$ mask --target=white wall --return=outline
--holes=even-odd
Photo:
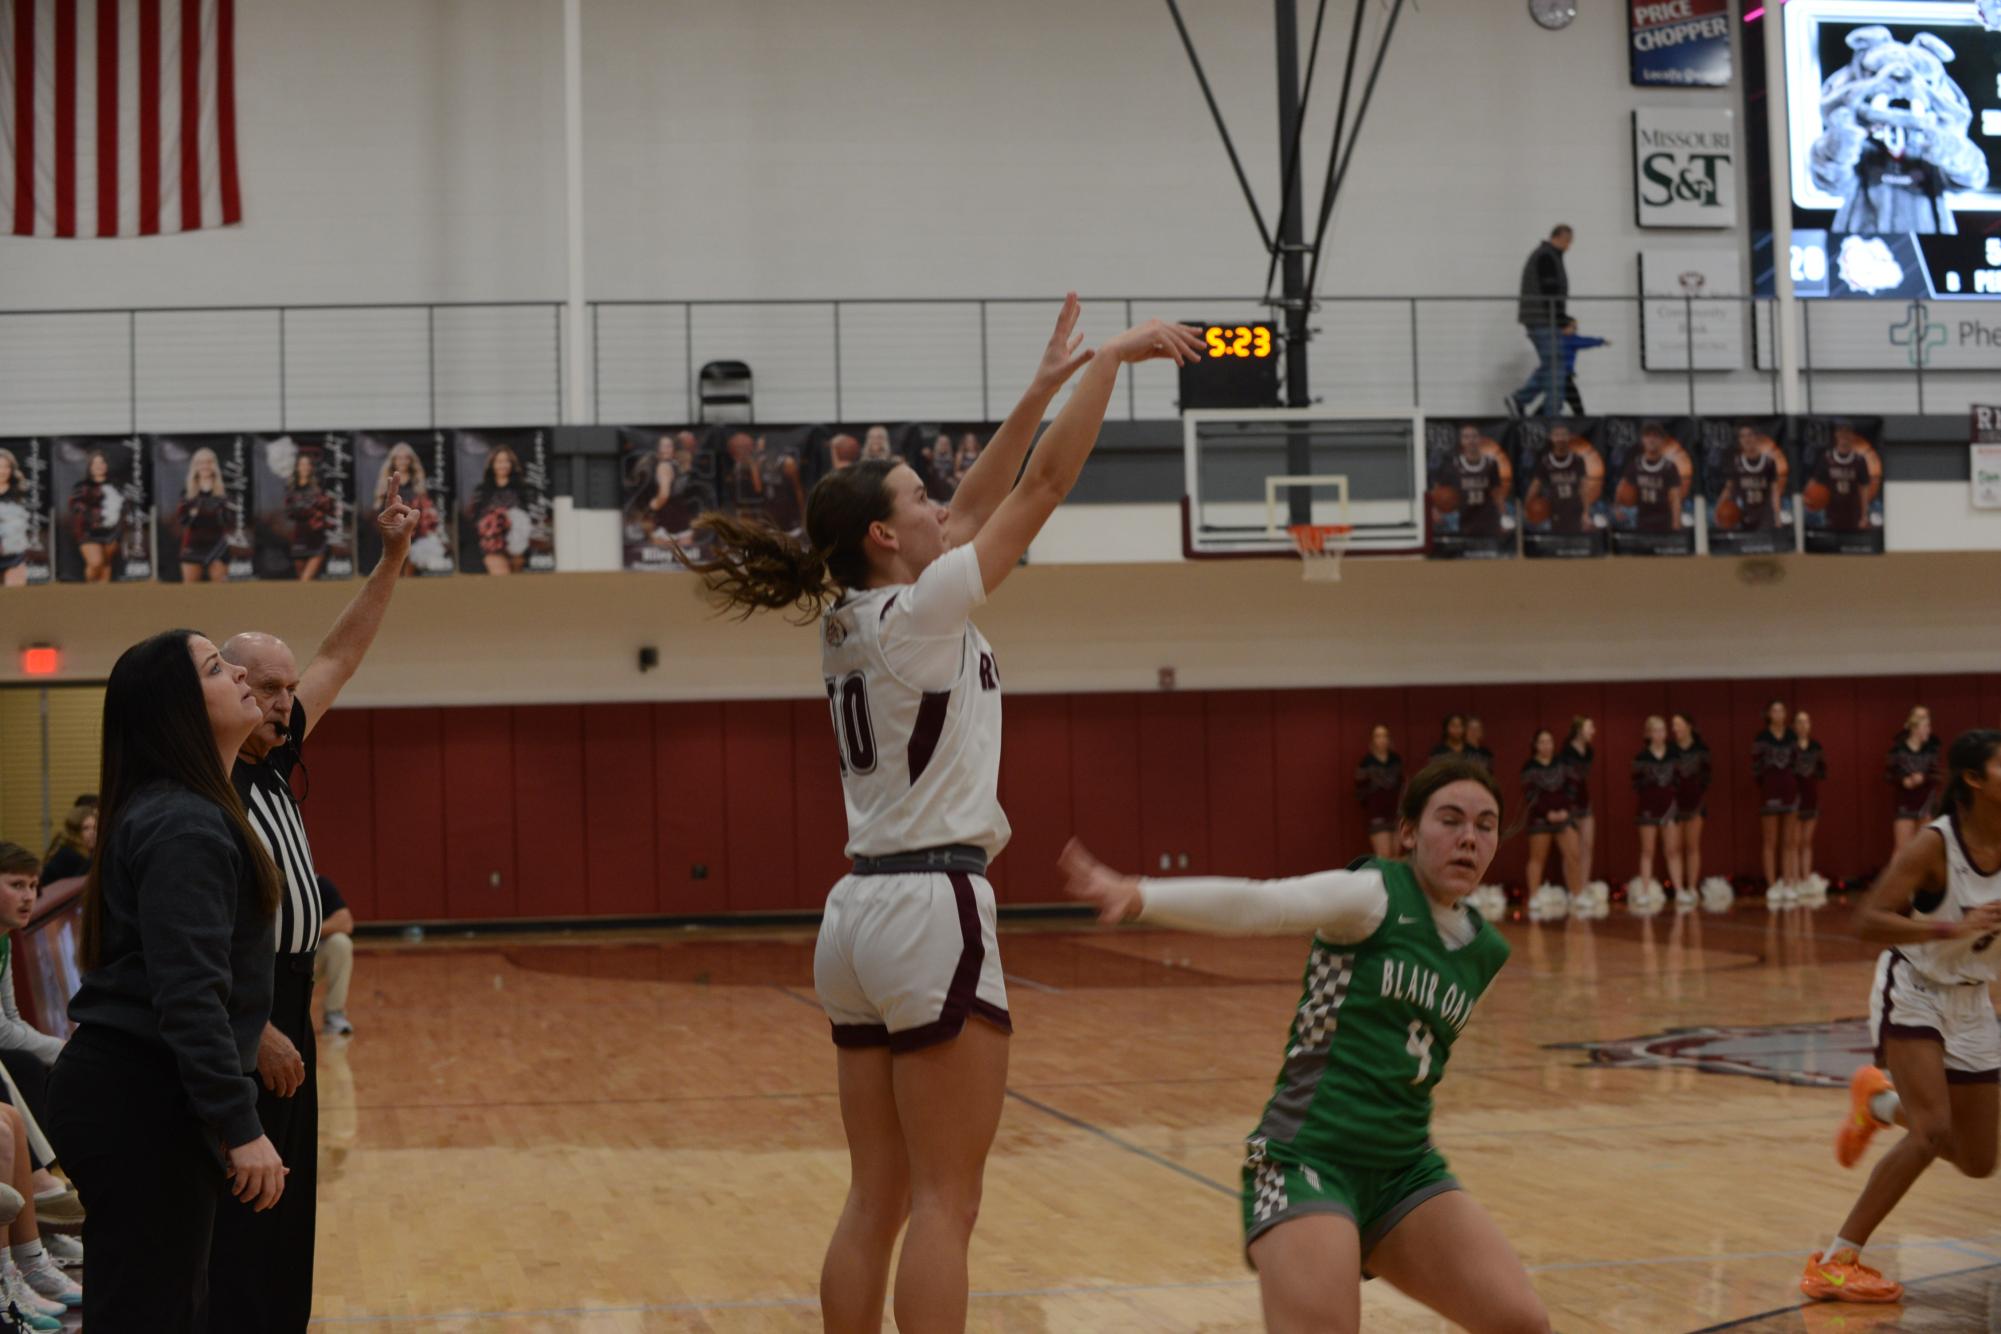
[[[1243,293],[1261,284],[1265,260],[1165,10],[1156,0],[1019,0],[991,5],[915,0],[584,0],[588,275],[591,296],[1045,295],[1071,286],[1109,294]],[[12,307],[557,298],[563,293],[560,0],[262,0],[242,8],[239,62],[247,224],[228,232],[121,242],[0,241],[0,305]],[[1631,219],[1628,110],[1641,100],[1734,105],[1735,92],[1644,92],[1628,87],[1622,16],[1615,5],[1587,5],[1570,31],[1544,34],[1513,0],[1428,0],[1404,13],[1340,212],[1324,287],[1329,293],[1512,292],[1523,254],[1559,215],[1579,227],[1572,282],[1579,292],[1629,291],[1638,234]],[[1276,211],[1277,175],[1271,10],[1259,0],[1195,0],[1183,7],[1268,214]],[[1347,20],[1333,5],[1306,157],[1309,207],[1317,196]]]
[[[1355,561],[1340,585],[1304,585],[1291,561],[1028,567],[1014,574],[977,619],[995,645],[1011,692],[1152,690],[1159,667],[1176,667],[1182,688],[1265,688],[1347,684],[1717,677],[1987,671],[2001,658],[2001,621],[1960,611],[2001,582],[2001,551],[1873,558],[1786,557],[1782,583],[1747,585],[1730,559],[1545,562]],[[712,617],[691,576],[606,574],[406,582],[399,590],[386,629],[347,698],[351,704],[398,705],[695,698],[811,697],[820,691],[816,636],[773,615],[741,624]],[[353,584],[231,586],[55,586],[5,596],[0,683],[19,680],[15,645],[45,640],[63,646],[67,676],[101,680],[125,645],[175,623],[223,634],[256,627],[288,637],[304,657],[353,592]],[[648,643],[660,649],[660,670],[640,675],[635,654]]]

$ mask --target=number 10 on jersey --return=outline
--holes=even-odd
[[[857,670],[838,680],[827,678],[825,684],[831,709],[843,774],[867,774],[874,771],[878,762],[877,744],[874,736],[864,675]]]

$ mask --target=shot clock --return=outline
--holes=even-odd
[[[1184,409],[1209,408],[1266,408],[1279,406],[1279,369],[1283,344],[1273,324],[1266,322],[1240,323],[1187,322],[1202,333],[1205,354],[1198,360],[1179,368],[1179,405]]]

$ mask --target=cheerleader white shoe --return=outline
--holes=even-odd
[[[1699,887],[1703,910],[1712,913],[1727,913],[1735,904],[1735,891],[1730,882],[1721,877],[1713,876],[1705,879]]]

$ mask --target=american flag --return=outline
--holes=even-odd
[[[233,0],[0,0],[0,233],[41,237],[130,237],[237,224],[242,216],[237,160]]]

